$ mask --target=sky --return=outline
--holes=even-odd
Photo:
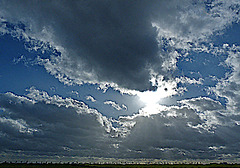
[[[103,159],[108,158],[128,160],[132,159],[195,160],[222,160],[239,162],[240,150],[240,26],[240,0],[151,0],[86,0],[50,0],[46,1],[28,0],[0,0],[0,161],[49,160],[55,161],[99,158]]]

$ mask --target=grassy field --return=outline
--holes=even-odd
[[[198,164],[176,164],[172,165],[166,164],[162,165],[148,164],[128,164],[124,165],[120,164],[19,164],[21,163],[16,164],[12,163],[13,164],[7,163],[2,163],[1,165],[0,163],[0,168],[112,168],[110,167],[117,168],[210,168],[225,167],[240,168],[240,164],[208,164],[204,165]]]

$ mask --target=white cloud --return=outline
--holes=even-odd
[[[203,1],[199,2],[192,3],[191,1],[185,1],[181,4],[174,3],[179,9],[177,10],[171,15],[165,18],[160,19],[156,18],[153,22],[153,26],[157,28],[159,33],[159,42],[163,42],[161,38],[163,37],[167,39],[171,37],[171,45],[176,45],[176,48],[182,48],[180,45],[186,43],[193,42],[193,43],[208,39],[213,34],[224,29],[230,25],[234,22],[238,22],[239,20],[238,12],[239,8],[239,1],[215,1],[207,3]]]
[[[204,78],[203,80],[203,78],[199,78],[198,80],[194,78],[182,77],[174,79],[178,82],[176,83],[181,83],[194,84],[203,85]]]
[[[124,109],[126,111],[128,109],[126,105],[124,104],[121,105],[122,109]]]
[[[127,106],[123,104],[121,105],[120,105],[113,101],[109,100],[107,101],[105,101],[104,104],[112,106],[113,108],[119,111],[122,110],[127,110]]]
[[[0,118],[0,123],[9,125],[10,126],[14,128],[20,132],[20,133],[33,134],[33,133],[38,131],[38,130],[33,128],[29,128],[29,125],[22,119],[15,120],[3,117],[4,118]]]
[[[196,109],[198,111],[203,112],[209,110],[207,111],[216,110],[223,110],[225,109],[224,106],[222,106],[220,102],[210,99],[212,98],[204,97],[197,97],[199,98],[186,99],[179,102],[182,104],[187,105],[191,108]]]
[[[96,102],[96,99],[92,96],[88,95],[90,96],[86,96],[86,100],[88,100],[92,102]]]
[[[221,105],[221,103],[210,98],[206,97],[200,97],[198,98],[193,98],[188,100],[184,100],[180,101],[181,104],[186,105],[191,109],[194,110],[201,120],[201,123],[194,126],[190,121],[188,124],[189,126],[193,128],[199,129],[201,132],[201,129],[209,131],[213,131],[217,128],[216,127],[222,126],[226,126],[231,127],[235,126],[235,121],[231,119],[227,114],[226,116],[226,110],[225,106]]]
[[[29,92],[26,96],[38,102],[43,102],[47,104],[51,104],[56,105],[59,107],[62,107],[71,108],[75,109],[78,114],[92,114],[97,117],[97,121],[103,126],[108,133],[113,133],[114,135],[114,130],[116,129],[113,129],[110,121],[104,116],[95,109],[93,109],[89,108],[86,104],[77,100],[70,98],[63,98],[57,95],[49,96],[47,92],[41,91],[38,90],[33,87],[30,87],[32,88],[26,90]]]
[[[5,94],[9,97],[14,99],[14,102],[11,100],[9,101],[10,105],[11,103],[16,103],[20,104],[24,102],[25,103],[30,104],[34,104],[37,102],[31,99],[27,99],[29,98],[22,96],[18,96],[13,93],[9,92],[8,92]]]
[[[215,146],[211,146],[208,148],[215,151],[219,150],[227,148],[224,146],[218,146],[220,147]]]
[[[232,69],[230,73],[226,73],[224,78],[218,80],[218,82],[215,87],[211,87],[210,90],[211,91],[219,97],[223,97],[226,98],[227,102],[227,109],[229,113],[229,115],[235,114],[239,114],[240,110],[240,103],[239,105],[240,98],[240,94],[239,90],[240,86],[240,70],[239,66],[240,62],[240,47],[233,44],[232,46],[228,45],[229,44],[224,44],[223,47],[225,50],[224,54],[228,56],[223,65],[227,66]]]

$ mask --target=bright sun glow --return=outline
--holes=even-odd
[[[169,96],[169,93],[167,89],[165,88],[159,88],[155,91],[151,91],[139,92],[138,96],[139,96],[140,101],[145,104],[145,107],[140,110],[139,112],[144,116],[148,116],[152,114],[156,114],[163,110],[164,109],[162,105],[159,105],[159,103],[161,100],[162,99]]]
[[[164,98],[166,93],[163,93],[167,91],[165,91],[161,89],[162,90],[158,89],[155,91],[150,91],[140,92],[138,95],[140,99],[144,104],[148,105],[152,105],[156,104],[163,98]]]
[[[171,84],[168,84],[163,87],[159,87],[156,91],[150,91],[140,92],[139,91],[138,96],[140,100],[141,101],[147,106],[158,104],[161,99],[171,96],[175,94],[176,94],[176,92],[173,88]]]
[[[177,94],[176,90],[174,89],[176,85],[176,83],[172,82],[167,83],[167,82],[163,84],[165,85],[160,86],[156,91],[150,91],[140,92],[137,94],[141,102],[145,104],[145,107],[140,110],[140,113],[145,116],[151,115],[152,114],[156,114],[165,109],[167,107],[165,106],[160,104],[160,103],[162,100],[163,99],[173,95]]]

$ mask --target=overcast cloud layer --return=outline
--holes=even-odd
[[[224,115],[226,110],[220,103],[205,97],[181,101],[179,106],[164,107],[159,105],[157,114],[154,114],[149,117],[144,116],[147,109],[143,109],[137,114],[131,117],[121,117],[117,120],[108,119],[95,109],[91,109],[85,104],[69,98],[64,99],[58,96],[51,97],[47,93],[31,88],[26,97],[15,95],[9,92],[5,94],[1,94],[0,100],[1,110],[1,116],[0,120],[1,128],[1,151],[9,151],[0,153],[3,158],[7,158],[8,154],[12,152],[16,154],[31,155],[32,159],[40,157],[42,155],[75,157],[105,157],[128,158],[153,158],[174,160],[177,159],[233,159],[238,156],[239,152],[238,148],[240,137],[238,133],[240,128],[240,115]],[[116,122],[120,125],[115,127],[111,124]]]
[[[137,94],[140,98],[136,104],[144,100],[145,104],[135,111],[128,104],[128,100],[101,100],[90,93],[84,97],[84,102],[76,98],[58,95],[57,89],[51,88],[56,92],[52,96],[46,91],[27,85],[26,94],[20,95],[8,90],[0,94],[0,157],[6,159],[33,159],[47,157],[57,160],[66,157],[72,158],[81,157],[148,158],[153,158],[173,160],[182,159],[219,159],[239,161],[240,123],[240,45],[231,43],[231,38],[223,42],[215,41],[235,25],[239,25],[240,1],[208,1],[172,0],[160,1],[136,0],[132,1],[122,0],[116,1],[98,0],[79,1],[75,0],[53,1],[35,1],[0,0],[0,31],[2,36],[9,35],[25,43],[26,50],[38,52],[38,56],[28,59],[24,56],[14,59],[14,65],[22,63],[26,66],[33,66],[40,65],[50,74],[63,83],[65,88],[72,85],[96,84],[104,91],[101,95],[106,95],[107,89],[111,87],[121,92]],[[154,96],[161,94],[161,101],[154,100]],[[109,107],[113,113],[104,111],[104,107]],[[72,91],[77,97],[79,92]],[[113,91],[113,97],[119,93]],[[137,96],[131,95],[129,99]]]

